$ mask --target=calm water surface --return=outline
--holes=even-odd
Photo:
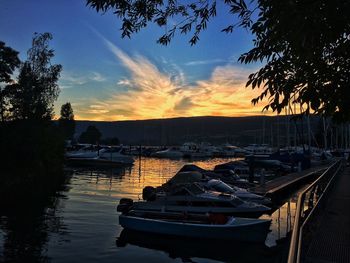
[[[271,230],[265,243],[260,245],[244,244],[238,244],[227,242],[214,242],[150,235],[124,231],[118,224],[118,214],[116,206],[120,198],[131,198],[135,200],[141,198],[142,189],[147,185],[158,186],[170,179],[187,161],[183,160],[164,160],[148,158],[143,158],[137,160],[132,168],[107,170],[75,170],[72,175],[65,191],[43,208],[34,209],[30,204],[23,203],[23,212],[4,214],[0,217],[0,260],[9,260],[47,262],[191,262],[219,262],[223,261],[234,262],[269,262],[276,257],[276,246],[286,235],[291,229],[295,210],[295,197],[291,198],[271,215],[265,215],[261,218],[272,218]],[[205,169],[211,169],[217,164],[229,161],[231,159],[214,159],[206,161],[194,161],[193,163]]]

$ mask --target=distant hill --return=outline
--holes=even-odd
[[[191,117],[129,121],[117,121],[113,122],[101,121],[77,121],[76,130],[77,137],[90,125],[96,126],[101,132],[104,138],[118,137],[121,143],[128,145],[179,145],[185,142],[191,141],[198,142],[225,143],[227,142],[236,145],[245,145],[251,143],[266,143],[274,145],[285,145],[287,140],[288,121],[289,117],[283,116],[256,116],[252,117]],[[306,143],[307,124],[305,118],[302,123],[299,119],[296,131],[294,121],[290,121],[290,130],[289,134],[291,142],[295,140],[295,134],[299,134],[298,140],[301,144],[301,135],[304,130],[304,139]],[[318,128],[321,120],[317,117],[311,117],[310,121],[312,129],[314,135],[318,133]]]

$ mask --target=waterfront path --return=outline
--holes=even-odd
[[[310,168],[300,172],[297,172],[282,176],[267,182],[263,185],[248,189],[251,191],[251,192],[262,195],[272,196],[277,194],[283,192],[290,190],[294,186],[299,183],[303,183],[309,179],[313,179],[322,174],[323,171],[330,166],[330,163]]]
[[[329,194],[328,200],[326,202],[324,211],[317,220],[319,224],[315,230],[311,234],[311,240],[305,253],[304,262],[318,262],[327,263],[329,262],[350,263],[350,169],[348,166],[339,176],[334,183],[334,187]]]

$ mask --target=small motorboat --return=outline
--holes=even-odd
[[[69,164],[75,165],[88,166],[125,166],[134,164],[134,160],[131,156],[125,155],[123,147],[102,147],[101,149],[97,149],[95,152],[76,154],[72,154],[66,157]]]
[[[205,190],[200,184],[195,182],[195,183],[179,185],[172,187],[170,192],[158,192],[154,194],[150,193],[148,197],[143,193],[145,201],[138,201],[134,202],[130,199],[126,204],[122,198],[118,206],[118,211],[136,210],[140,211],[167,212],[181,213],[181,212],[201,214],[211,213],[233,215],[247,217],[258,217],[265,213],[268,213],[271,209],[263,205],[244,201],[232,194],[209,191]]]
[[[264,242],[269,231],[271,220],[263,219],[256,219],[227,216],[220,214],[199,215],[183,213],[148,212],[138,211],[130,211],[119,216],[119,224],[126,229],[152,233],[185,237],[241,241],[250,242]]]
[[[161,158],[165,158],[174,159],[181,158],[183,157],[183,153],[180,151],[178,147],[170,147],[170,148],[163,150],[155,152],[150,154],[151,157]]]

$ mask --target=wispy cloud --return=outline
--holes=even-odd
[[[78,109],[77,117],[82,119],[109,120],[142,119],[187,116],[201,116],[205,115],[226,116],[240,116],[255,115],[261,112],[262,106],[258,107],[253,107],[250,100],[258,95],[259,91],[249,89],[245,88],[245,83],[250,71],[230,64],[215,67],[210,77],[207,79],[197,81],[190,85],[186,84],[186,76],[183,70],[175,64],[172,64],[171,70],[161,70],[153,63],[148,59],[140,55],[130,56],[108,40],[100,36],[108,48],[127,70],[129,76],[123,77],[117,82],[117,86],[123,86],[124,90],[119,88],[112,92],[108,98],[103,100],[91,99]]]
[[[92,74],[90,78],[92,78],[90,79],[98,82],[102,82],[106,81],[106,78],[101,74],[97,72],[92,72]]]
[[[186,62],[184,65],[189,66],[206,65],[211,64],[215,64],[220,63],[227,62],[227,60],[219,59],[213,59],[209,60],[198,60]]]
[[[63,72],[60,79],[60,84],[61,88],[71,88],[76,86],[80,86],[86,84],[90,82],[103,82],[107,80],[103,75],[97,72],[93,71],[92,71],[87,74],[83,75],[71,72],[63,71]]]

